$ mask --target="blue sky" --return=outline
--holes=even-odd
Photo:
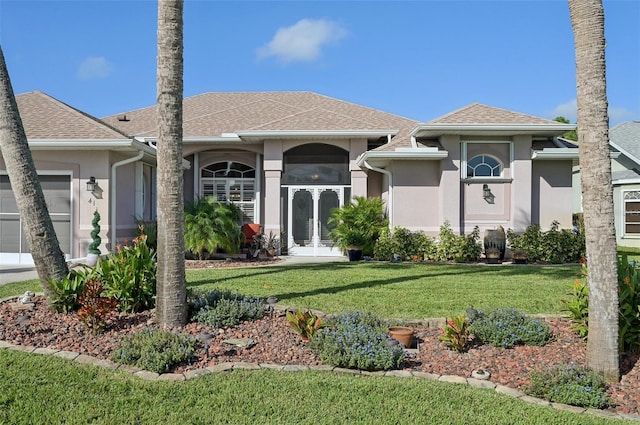
[[[566,0],[498,1],[238,1],[185,0],[185,97],[211,91],[246,91],[297,90],[311,91],[422,121],[426,121],[475,102],[549,118],[562,115],[575,122],[575,69],[573,37]],[[155,104],[157,3],[150,0],[100,0],[64,1],[0,0],[0,41],[16,95],[38,89],[99,118]],[[640,118],[640,0],[604,1],[607,44],[607,74],[611,124]]]

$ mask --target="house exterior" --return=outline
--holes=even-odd
[[[185,199],[210,196],[236,203],[243,212],[244,223],[261,223],[265,232],[281,235],[290,255],[343,255],[329,242],[327,221],[332,209],[343,205],[355,196],[382,197],[386,202],[391,228],[398,226],[435,235],[446,220],[459,233],[501,226],[521,231],[534,222],[547,229],[555,219],[564,227],[572,226],[572,161],[577,160],[577,149],[559,142],[557,137],[575,126],[479,104],[471,105],[425,123],[310,92],[249,92],[245,93],[206,93],[184,99],[183,123]],[[97,119],[90,117],[39,92],[18,95],[18,102],[39,172],[64,170],[69,188],[70,222],[69,255],[76,258],[85,254],[92,211],[100,210],[106,249],[132,235],[136,228],[132,217],[153,218],[155,213],[155,153],[156,137],[155,106]],[[86,122],[87,130],[63,125],[59,134],[45,135],[54,117],[57,123]],[[100,199],[81,186],[93,175],[105,195]],[[35,110],[28,101],[42,101],[39,112],[25,121]],[[53,117],[48,109],[60,109],[71,116]],[[46,160],[55,155],[56,168]],[[5,184],[2,196],[10,197]],[[7,214],[2,206],[0,220]],[[15,224],[6,224],[15,233]],[[2,252],[15,246],[2,246]]]
[[[614,203],[614,217],[616,232],[616,241],[618,245],[629,247],[640,247],[640,121],[630,121],[618,124],[609,129],[609,144],[611,156],[611,165]],[[576,167],[575,178],[576,197],[579,201],[575,202],[577,212],[581,212],[580,193],[580,182],[579,167]]]

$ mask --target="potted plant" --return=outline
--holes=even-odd
[[[522,249],[518,249],[513,251],[512,255],[513,261],[516,264],[526,264],[528,259],[528,257],[526,251]]]
[[[328,223],[331,228],[329,237],[341,250],[346,251],[352,261],[361,259],[363,254],[372,255],[374,245],[381,233],[388,225],[388,221],[384,213],[383,202],[378,198],[355,197],[352,201],[342,207],[332,210]]]
[[[263,246],[265,251],[270,258],[276,256],[280,248],[280,241],[278,237],[271,230],[269,235],[263,235]]]
[[[86,264],[92,267],[96,265],[99,257],[101,253],[99,247],[101,243],[101,239],[99,235],[100,229],[99,220],[100,222],[100,214],[95,210],[94,215],[92,222],[93,229],[90,233],[92,240],[88,248],[88,253],[86,257]]]

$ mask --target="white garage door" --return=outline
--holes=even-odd
[[[29,246],[25,237],[22,220],[18,211],[17,204],[7,175],[0,175],[0,264],[33,264]],[[40,181],[47,205],[61,249],[65,253],[71,253],[71,180],[69,175],[39,175]]]

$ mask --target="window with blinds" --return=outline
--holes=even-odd
[[[242,224],[247,223],[253,223],[255,216],[255,169],[244,164],[229,161],[227,162],[221,162],[210,165],[202,169],[200,184],[201,196],[214,196],[221,201],[231,202],[240,208],[242,212]]]

